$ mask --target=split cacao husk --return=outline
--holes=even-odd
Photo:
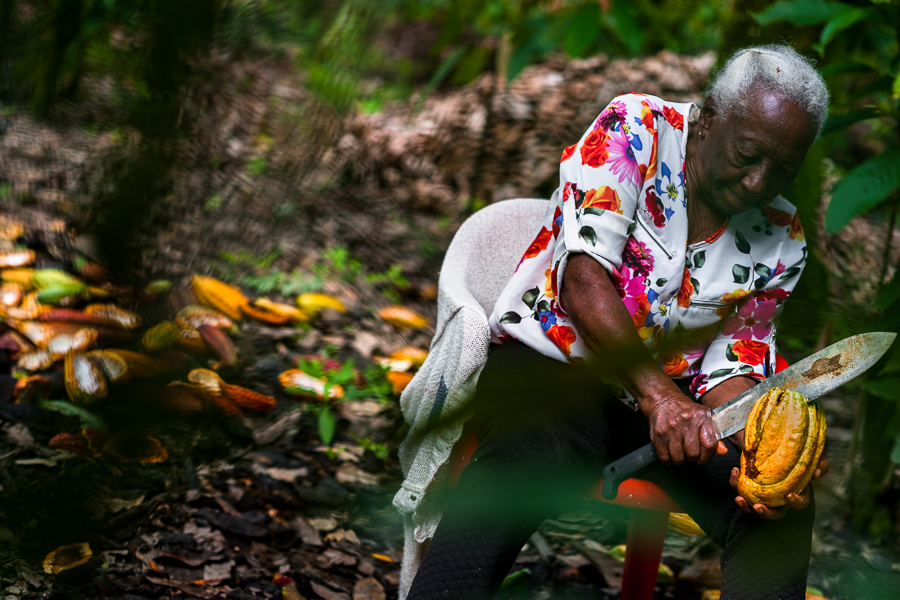
[[[190,383],[198,386],[205,393],[211,395],[220,395],[223,393],[222,388],[224,382],[216,372],[209,369],[198,368],[189,372],[187,378]]]
[[[89,350],[96,344],[98,337],[98,332],[90,328],[83,328],[73,333],[63,333],[52,338],[48,343],[46,348],[55,360],[63,358],[71,351],[79,352]]]
[[[45,573],[55,575],[67,570],[75,568],[85,564],[90,561],[93,556],[92,551],[88,543],[74,543],[59,547],[55,550],[46,555],[43,561],[43,569]]]
[[[394,305],[382,309],[377,313],[381,318],[400,329],[420,329],[428,326],[428,321],[424,316],[409,308],[401,305]]]
[[[103,453],[124,462],[138,462],[145,464],[164,462],[168,459],[168,453],[159,440],[149,435],[142,433],[122,431],[116,434],[104,445]]]
[[[21,321],[14,319],[7,319],[7,323],[38,347],[43,348],[54,338],[59,335],[66,333],[74,333],[83,328],[83,326],[75,324],[55,323],[44,323],[32,321]]]
[[[181,336],[181,327],[173,321],[164,321],[147,330],[142,338],[142,344],[147,351],[153,353],[161,352],[172,348],[178,341]]]
[[[73,403],[83,405],[92,405],[107,397],[109,392],[105,376],[99,368],[83,353],[71,351],[66,356],[64,368],[65,384],[68,397]]]
[[[338,299],[328,295],[319,293],[310,293],[301,294],[297,299],[297,306],[305,311],[312,313],[317,313],[325,309],[334,310],[342,313],[346,312],[346,306]]]
[[[770,507],[784,506],[789,493],[800,493],[809,483],[818,464],[824,445],[826,430],[825,417],[819,402],[808,403],[802,394],[775,388],[757,401],[748,418],[741,460],[740,475],[737,488],[739,494],[753,504],[760,503]]]
[[[46,287],[41,288],[37,295],[37,301],[42,304],[56,305],[67,299],[81,297],[88,289],[84,283],[76,282],[75,283],[63,284]]]
[[[128,368],[128,363],[120,356],[110,351],[104,350],[94,350],[87,353],[87,357],[97,365],[107,378],[110,383],[116,385],[128,382],[131,378],[131,374]]]
[[[223,383],[221,386],[222,394],[233,402],[243,411],[257,413],[268,413],[275,409],[277,405],[275,398],[240,386]]]
[[[19,284],[26,292],[35,289],[32,280],[35,270],[30,268],[17,268],[15,269],[4,269],[0,274],[0,278],[5,282],[10,282]]]
[[[16,365],[18,368],[26,371],[33,372],[44,370],[50,368],[56,360],[50,351],[44,348],[23,352],[18,358]]]
[[[24,320],[28,320],[37,319],[48,308],[37,301],[37,292],[32,292],[24,296],[20,303],[16,306],[11,306],[5,309],[6,316],[13,319]]]
[[[113,304],[92,304],[84,308],[84,313],[91,316],[102,320],[107,327],[117,327],[122,329],[131,330],[138,328],[141,324],[141,319],[139,315]]]
[[[209,348],[204,341],[199,331],[195,328],[182,326],[180,331],[180,335],[178,341],[178,346],[188,353],[193,354],[199,354],[208,352]]]
[[[204,402],[195,392],[192,386],[178,382],[169,385],[158,397],[158,401],[162,408],[166,410],[182,416],[188,416],[202,412],[204,408]]]
[[[389,371],[386,375],[387,380],[391,384],[394,394],[399,396],[405,389],[413,379],[414,375],[413,373],[402,371]]]
[[[237,360],[237,348],[226,332],[208,325],[201,325],[198,330],[204,342],[209,348],[221,361],[224,365],[234,365]]]
[[[249,301],[238,288],[208,276],[193,275],[191,281],[194,292],[200,302],[205,305],[217,309],[235,321],[243,319],[243,308]]]
[[[196,329],[203,325],[209,325],[218,329],[229,330],[234,326],[233,320],[228,316],[216,309],[205,306],[189,305],[181,309],[176,315],[175,322],[183,327]]]
[[[105,351],[115,354],[120,357],[127,363],[129,371],[133,377],[139,379],[156,377],[165,373],[171,369],[171,365],[161,360],[141,353],[128,350],[118,349],[109,349]]]
[[[31,264],[35,261],[35,252],[32,250],[18,250],[14,251],[0,253],[0,269],[25,267]]]
[[[291,369],[283,372],[279,376],[279,381],[283,387],[286,393],[296,396],[317,398],[321,400],[325,399],[327,382],[323,379],[317,378],[299,369]],[[329,399],[338,400],[344,397],[345,392],[342,386],[335,384],[330,386],[327,393]]]
[[[5,308],[18,306],[24,297],[24,289],[20,284],[12,282],[7,282],[0,285],[0,306]]]
[[[299,309],[286,305],[280,305],[264,298],[260,298],[250,302],[242,308],[245,317],[251,320],[272,325],[284,325],[290,322],[294,315],[299,316],[303,314]]]

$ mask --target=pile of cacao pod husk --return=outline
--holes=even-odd
[[[67,269],[60,268],[65,262],[50,256],[38,256],[33,250],[9,248],[24,231],[21,227],[13,234],[0,231],[0,294],[0,356],[17,379],[12,402],[29,403],[77,417],[83,426],[80,432],[62,432],[50,440],[49,446],[89,456],[110,456],[124,461],[157,462],[168,456],[160,441],[133,426],[150,410],[179,419],[210,411],[231,416],[269,412],[277,406],[274,397],[225,382],[215,370],[237,364],[237,351],[231,336],[238,332],[237,321],[247,319],[275,325],[308,321],[311,312],[263,298],[249,299],[237,288],[210,277],[194,275],[190,282],[197,303],[184,305],[172,318],[142,329],[141,306],[165,299],[172,285],[160,280],[140,288],[113,285],[111,274],[97,263],[81,259]],[[207,360],[211,369],[195,368],[197,361]],[[122,431],[109,424],[128,424]]]
[[[826,430],[825,416],[819,402],[808,402],[802,394],[775,388],[757,401],[747,421],[737,491],[752,504],[761,503],[770,507],[787,505],[787,494],[802,492],[809,483],[818,464],[824,445]]]

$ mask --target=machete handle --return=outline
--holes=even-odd
[[[624,481],[642,469],[656,461],[658,457],[653,444],[650,443],[608,464],[603,471],[602,496],[609,501],[616,498],[619,486]]]

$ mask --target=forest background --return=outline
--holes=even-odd
[[[832,92],[830,119],[786,196],[799,207],[812,259],[779,328],[780,349],[793,361],[826,344],[862,331],[897,331],[900,324],[900,240],[895,230],[900,192],[900,4],[895,0],[385,0],[0,0],[0,137],[5,136],[0,165],[0,201],[6,213],[35,224],[37,214],[60,218],[75,249],[104,263],[125,282],[208,272],[260,294],[289,298],[301,292],[338,290],[364,296],[350,284],[365,285],[392,302],[410,298],[434,310],[423,290],[434,283],[442,254],[459,223],[484,205],[514,195],[546,197],[553,191],[559,152],[578,137],[587,121],[572,104],[603,107],[603,90],[587,89],[570,75],[607,69],[637,86],[648,80],[695,101],[710,69],[735,48],[783,40],[816,61]],[[847,432],[839,474],[840,519],[875,547],[891,543],[900,529],[900,352],[899,347],[843,394]],[[552,120],[539,96],[553,81],[573,84]],[[335,415],[319,408],[317,432],[327,446],[334,434]],[[338,336],[326,333],[306,342],[308,349],[334,344]],[[391,442],[368,449],[384,458]],[[687,81],[666,79],[668,68]],[[340,330],[347,335],[355,323],[344,321]]]

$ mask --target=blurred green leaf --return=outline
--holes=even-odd
[[[872,73],[876,71],[871,65],[856,61],[840,61],[831,64],[825,65],[820,68],[820,73],[825,77],[842,74],[855,73],[855,74],[868,73]]]
[[[465,85],[473,81],[480,76],[485,69],[491,56],[491,50],[484,46],[478,46],[469,49],[464,52],[459,60],[451,78],[451,82],[457,85]]]
[[[761,25],[766,25],[780,21],[785,21],[797,26],[814,25],[824,23],[848,9],[848,5],[841,2],[826,0],[781,0],[763,11],[752,15],[755,21]]]
[[[881,398],[892,400],[898,400],[897,390],[900,389],[900,378],[888,378],[886,379],[881,379],[868,381],[865,386],[866,391]]]
[[[583,6],[571,16],[563,36],[563,48],[569,56],[582,57],[601,33],[600,25],[600,14],[598,5],[592,2]]]
[[[823,136],[839,131],[856,123],[866,120],[882,116],[881,113],[872,109],[861,109],[859,110],[852,110],[842,114],[830,116],[826,122],[822,132]]]
[[[335,418],[329,406],[325,405],[319,409],[318,420],[318,431],[321,442],[326,446],[330,445],[334,437],[336,422]]]
[[[821,53],[824,53],[825,48],[835,35],[857,23],[866,19],[872,14],[869,9],[847,7],[847,9],[833,16],[827,23],[823,29],[820,37],[820,41],[816,49]]]
[[[841,230],[849,223],[852,218],[873,208],[882,202],[896,189],[900,186],[900,147],[895,147],[866,161],[847,174],[835,187],[826,215],[826,232],[831,234]]]

